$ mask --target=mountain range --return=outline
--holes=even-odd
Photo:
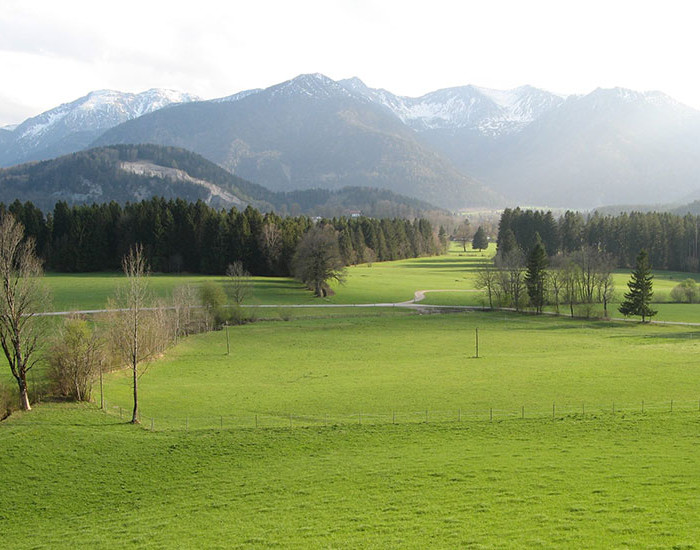
[[[113,201],[123,204],[158,197],[169,199],[180,198],[192,202],[201,201],[216,208],[244,208],[249,205],[264,211],[274,210],[281,214],[303,214],[329,217],[350,215],[357,210],[370,217],[399,217],[408,218],[442,215],[433,205],[385,190],[349,187],[334,191],[322,190],[305,190],[286,192],[273,192],[259,185],[243,180],[197,154],[183,149],[147,144],[137,145],[121,145],[93,148],[49,160],[22,164],[0,170],[0,202],[8,204],[16,200],[29,201],[44,211],[50,211],[59,200],[71,205],[88,203],[107,203]]]
[[[334,189],[363,186],[386,189],[454,210],[465,207],[513,204],[582,208],[614,203],[672,202],[700,190],[700,113],[659,92],[639,92],[623,89],[599,89],[585,95],[566,97],[528,86],[505,91],[470,86],[442,89],[417,98],[402,97],[385,90],[370,88],[357,78],[336,81],[319,74],[306,74],[265,89],[248,90],[216,100],[200,101],[191,95],[153,90],[138,95],[99,91],[31,119],[12,129],[0,129],[0,166],[42,159],[92,146],[137,143],[150,143],[183,148],[197,153],[239,177],[278,192],[315,188]]]
[[[29,119],[9,130],[0,130],[0,166],[8,166],[30,161],[49,159],[86,148],[105,131],[126,121],[175,104],[199,100],[196,96],[171,90],[153,89],[138,94],[126,93],[110,90],[94,91],[72,102],[64,104]]]

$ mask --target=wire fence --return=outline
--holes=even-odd
[[[427,409],[419,411],[358,412],[349,414],[337,413],[303,414],[266,412],[230,415],[152,416],[145,414],[139,416],[141,425],[150,430],[185,430],[299,428],[359,425],[368,425],[493,422],[542,419],[560,420],[571,419],[590,420],[620,416],[700,412],[700,400],[673,400],[649,402],[643,400],[635,403],[622,403],[612,402],[604,404],[582,403],[559,406],[555,402],[548,405],[523,405],[511,408],[485,408]],[[132,410],[120,406],[105,404],[105,412],[126,422],[131,420]]]

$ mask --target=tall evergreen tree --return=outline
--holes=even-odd
[[[655,315],[658,311],[651,309],[650,304],[653,294],[652,285],[653,277],[646,250],[641,250],[636,259],[636,266],[628,283],[629,292],[625,293],[623,302],[619,305],[619,311],[626,316],[633,315],[640,315],[644,323],[646,319]]]
[[[488,248],[488,239],[486,234],[482,226],[479,226],[472,240],[472,248],[474,249],[483,250]]]

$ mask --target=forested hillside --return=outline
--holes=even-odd
[[[71,205],[109,202],[113,201],[123,204],[159,196],[169,199],[180,198],[189,201],[201,200],[214,207],[244,207],[249,204],[264,211],[274,210],[284,215],[342,216],[356,209],[371,217],[421,217],[424,213],[440,210],[430,204],[385,190],[356,187],[336,190],[314,189],[300,191],[276,192],[233,175],[200,155],[178,148],[144,144],[138,145],[121,145],[97,148],[68,155],[49,161],[27,164],[0,170],[0,201],[10,203],[17,199],[31,202],[44,211],[50,211],[59,200]]]

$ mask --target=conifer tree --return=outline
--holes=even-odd
[[[488,248],[488,239],[486,234],[482,226],[479,226],[473,238],[472,243],[472,249],[484,250]]]
[[[626,316],[633,315],[637,315],[641,316],[643,322],[655,315],[658,311],[651,309],[650,304],[653,294],[652,285],[653,277],[646,250],[641,250],[636,259],[636,266],[628,283],[629,292],[625,293],[623,302],[619,305],[619,311]]]

